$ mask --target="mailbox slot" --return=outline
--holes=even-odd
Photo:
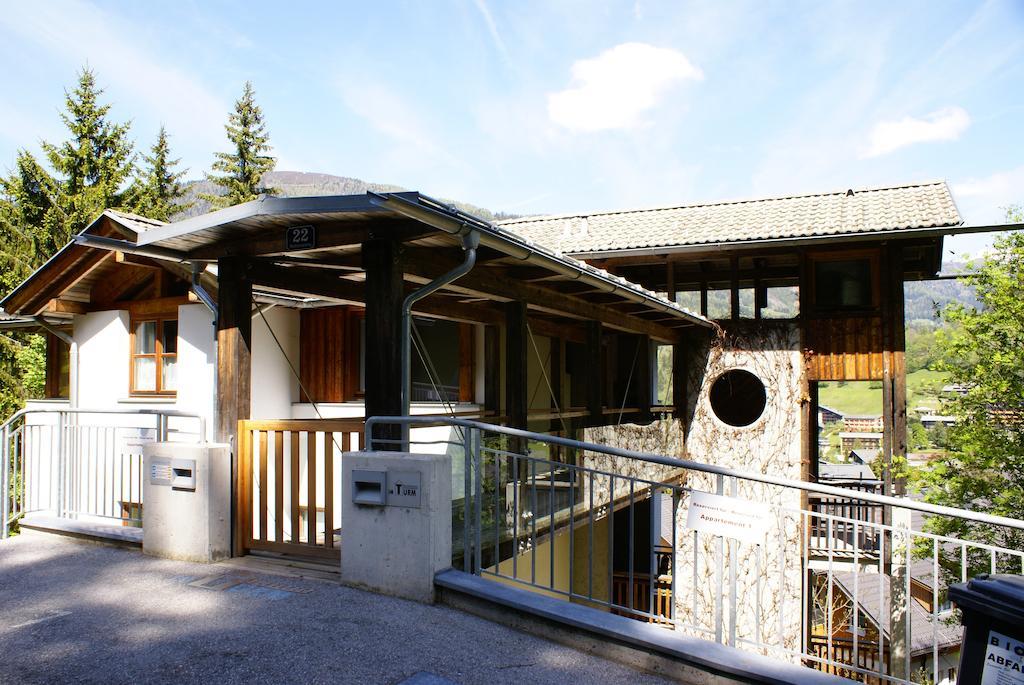
[[[196,460],[172,459],[170,464],[171,474],[171,488],[179,490],[189,490],[194,491],[196,488]]]
[[[386,470],[354,470],[352,472],[352,500],[354,504],[365,506],[384,506],[386,502],[386,493],[385,489],[386,477]]]

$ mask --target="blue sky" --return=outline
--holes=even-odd
[[[252,80],[268,121],[279,169],[323,172],[382,182],[521,214],[580,211],[750,197],[946,178],[969,224],[1000,222],[1003,206],[1024,200],[1024,2],[1010,0],[981,3],[927,2],[647,2],[447,0],[359,3],[214,2],[136,3],[63,0],[9,3],[0,14],[0,56],[8,67],[0,76],[0,169],[9,169],[19,146],[36,151],[39,139],[60,140],[65,133],[58,116],[64,91],[84,63],[94,68],[118,119],[131,119],[136,142],[147,147],[163,122],[191,177],[199,177],[226,143],[222,125],[245,80]],[[982,242],[956,242],[952,249],[977,250]]]

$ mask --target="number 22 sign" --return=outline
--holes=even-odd
[[[285,248],[288,250],[316,248],[316,230],[314,226],[310,225],[290,227],[286,229],[286,243]]]

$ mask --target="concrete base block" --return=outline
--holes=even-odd
[[[187,444],[166,442],[146,444],[144,448],[143,489],[143,552],[154,556],[200,562],[211,562],[231,557],[231,468],[229,447],[222,444]],[[195,461],[195,490],[152,482],[155,464],[158,477],[164,474],[167,460]]]
[[[342,462],[342,515],[341,582],[350,586],[427,603],[435,602],[434,577],[437,572],[450,567],[452,554],[451,461],[447,455],[425,455],[390,452],[354,452],[344,454]],[[354,504],[353,471],[387,471],[386,491],[395,489],[395,473],[417,472],[420,476],[420,507]]]

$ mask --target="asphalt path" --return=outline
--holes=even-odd
[[[0,542],[0,683],[375,683],[421,685],[492,683],[617,683],[639,685],[669,681],[445,607],[429,606],[343,587],[329,581],[261,574],[226,567],[155,559],[133,549],[118,548],[33,533]]]

